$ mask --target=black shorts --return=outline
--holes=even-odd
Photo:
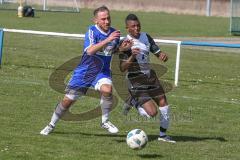
[[[128,88],[131,98],[129,99],[134,99],[138,105],[142,105],[148,101],[152,99],[158,104],[159,102],[159,97],[164,96],[165,96],[165,93],[163,88],[160,83],[156,74],[155,71],[151,70],[150,73],[151,74],[145,74],[141,72],[135,73],[129,73],[127,77],[128,84]],[[127,104],[129,102],[128,100]]]

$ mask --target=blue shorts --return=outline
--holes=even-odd
[[[103,71],[96,74],[92,74],[94,73],[88,71],[88,72],[84,69],[80,69],[82,70],[75,70],[65,90],[66,92],[66,96],[71,99],[74,100],[76,100],[79,96],[84,95],[85,95],[89,87],[96,89],[94,90],[100,90],[101,85],[103,84],[107,84],[112,85],[111,71]]]

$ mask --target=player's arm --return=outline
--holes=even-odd
[[[158,59],[164,62],[165,62],[169,59],[168,58],[167,54],[161,51],[160,51],[157,53],[154,54],[158,57]]]
[[[125,39],[123,39],[120,43],[120,44],[117,51],[120,52],[124,52],[130,50],[131,50],[131,48],[133,45],[133,40]]]
[[[129,67],[130,67],[132,63],[134,63],[136,55],[140,53],[140,49],[136,48],[134,48],[129,51],[132,53],[128,55],[130,56],[126,55],[128,54],[122,53],[119,55],[120,61],[120,71],[123,72],[127,71]]]
[[[116,31],[112,32],[109,36],[109,37],[102,41],[98,43],[94,44],[90,44],[90,45],[87,49],[86,51],[88,55],[92,55],[101,50],[102,50],[103,46],[104,47],[110,42],[116,39],[119,39],[120,35],[120,31]]]
[[[157,58],[158,56],[158,59],[164,62],[166,62],[168,59],[168,57],[166,53],[162,52],[158,46],[157,44],[156,46],[156,44],[151,36],[147,34],[148,39],[150,43],[150,50]]]

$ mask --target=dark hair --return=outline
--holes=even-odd
[[[130,20],[134,21],[138,21],[139,23],[139,21],[138,17],[134,14],[129,14],[125,19],[125,24],[127,24],[127,21],[131,21]]]
[[[106,11],[110,12],[108,8],[104,5],[100,7],[99,7],[94,10],[93,15],[95,16],[99,13],[97,12]]]

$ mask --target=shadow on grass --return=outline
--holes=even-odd
[[[227,140],[225,138],[221,137],[204,137],[188,136],[171,136],[172,139],[178,142],[192,142],[190,141],[194,142],[201,141],[210,140],[214,140],[222,142],[226,142]],[[157,139],[158,137],[158,135],[148,135],[148,137],[149,141],[153,141]]]
[[[137,156],[144,159],[144,158],[148,159],[152,158],[156,159],[154,158],[163,158],[163,156],[158,154],[138,154]]]
[[[188,136],[171,136],[173,140],[177,141],[178,142],[193,142],[209,140],[214,140],[222,142],[226,142],[227,140],[225,138],[221,137],[204,137]],[[53,132],[53,134],[77,134],[86,136],[107,137],[114,137],[125,138],[123,139],[116,139],[115,141],[119,143],[125,143],[126,134],[96,134],[92,133],[76,132]],[[159,135],[148,135],[148,139],[149,141],[153,141],[157,140],[158,136]]]
[[[188,136],[172,136],[172,138],[178,142],[186,142],[193,141],[191,142],[201,141],[210,140],[214,140],[222,142],[226,142],[227,140],[225,138],[221,137],[202,137]]]
[[[91,136],[102,137],[126,137],[126,135],[116,134],[106,134],[108,133],[104,134],[106,133],[98,134],[91,133],[77,132],[63,132],[55,131],[51,134],[57,134],[62,135],[60,134],[64,135],[67,134],[71,135],[69,134],[78,135],[90,136],[93,137]]]

